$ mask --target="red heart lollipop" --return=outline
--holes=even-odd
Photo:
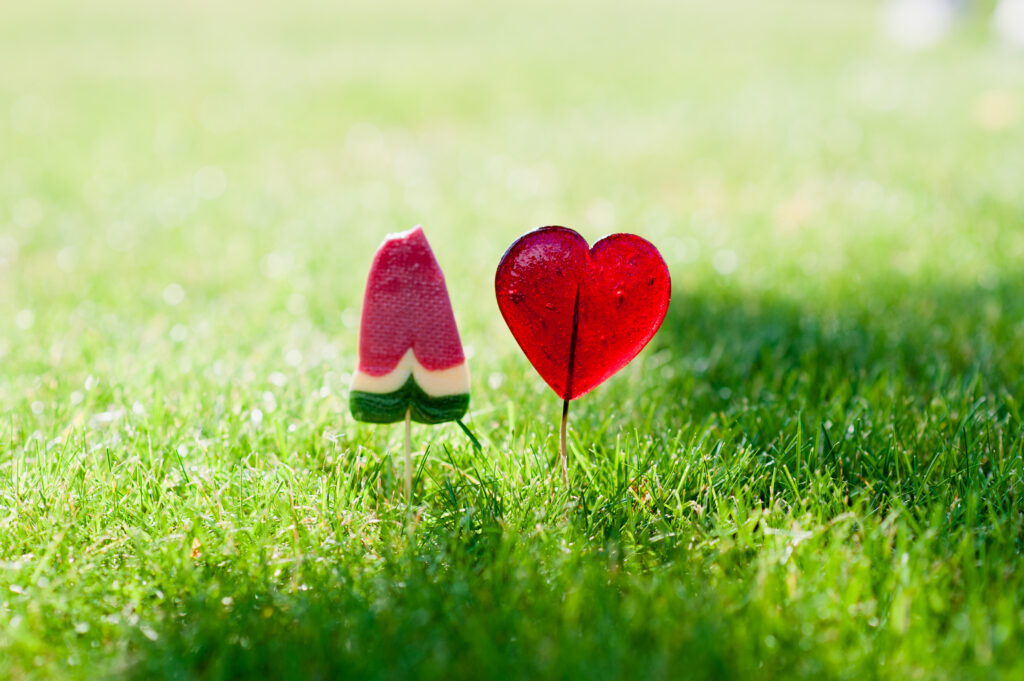
[[[498,306],[512,333],[534,368],[563,400],[572,400],[592,390],[631,361],[656,333],[666,315],[671,293],[670,273],[657,249],[649,242],[632,234],[614,234],[601,239],[591,249],[580,235],[567,227],[545,226],[524,235],[511,245],[499,263],[495,283]]]

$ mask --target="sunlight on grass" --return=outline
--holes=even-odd
[[[0,350],[0,678],[680,678],[1009,678],[1024,674],[1022,552],[1024,258],[1024,68],[972,16],[931,50],[909,54],[887,44],[872,3],[648,2],[631,5],[399,3],[141,3],[6,3],[0,14]],[[569,224],[591,241],[610,231],[637,232],[660,247],[673,273],[674,299],[662,331],[631,366],[573,406],[570,439],[571,496],[560,489],[556,457],[559,402],[522,357],[493,303],[493,270],[509,242],[534,225]],[[346,389],[355,363],[360,296],[373,251],[384,235],[422,222],[445,271],[474,379],[469,425],[484,445],[479,456],[456,426],[416,427],[416,504],[401,500],[400,429],[356,424],[348,414]]]

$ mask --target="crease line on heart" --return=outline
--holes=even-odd
[[[566,401],[572,399],[573,387],[573,377],[575,366],[575,355],[578,335],[579,313],[579,307],[580,287],[577,283],[574,305],[572,326],[571,329],[568,362],[568,373],[566,381],[566,391],[563,397]]]

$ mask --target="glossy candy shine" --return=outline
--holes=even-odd
[[[564,399],[574,399],[586,393],[627,365],[658,331],[667,311],[671,293],[670,275],[662,257],[652,243],[632,234],[614,234],[597,241],[592,248],[573,230],[552,225],[532,231],[514,242],[500,261],[495,280],[496,296],[502,315],[530,362],[555,392]],[[574,319],[577,332],[573,338]]]

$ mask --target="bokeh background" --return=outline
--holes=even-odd
[[[0,4],[0,586],[0,673],[84,676],[153,658],[171,670],[195,641],[239,640],[217,605],[258,583],[292,593],[303,581],[340,588],[332,577],[303,577],[302,570],[352,560],[356,576],[381,573],[385,546],[402,544],[400,509],[380,486],[399,433],[355,424],[347,413],[346,390],[355,363],[361,290],[374,250],[385,234],[422,223],[444,269],[474,376],[471,425],[485,444],[505,498],[546,488],[559,404],[524,360],[498,314],[491,284],[499,257],[516,236],[540,224],[571,225],[592,241],[613,230],[639,233],[660,247],[674,275],[674,302],[664,329],[633,365],[573,407],[581,485],[602,496],[600,462],[624,440],[655,450],[677,485],[657,513],[620,519],[611,500],[590,500],[604,515],[579,525],[542,501],[506,502],[505,515],[486,527],[532,538],[538,559],[508,552],[509,565],[527,566],[615,539],[635,583],[669,570],[713,620],[755,605],[765,632],[696,627],[695,649],[709,651],[709,677],[743,671],[837,678],[887,661],[896,675],[940,673],[927,665],[1018,665],[1011,643],[1022,631],[1018,596],[994,606],[1020,548],[1019,477],[964,474],[1020,456],[1019,383],[1024,327],[1024,56],[995,37],[989,19],[994,3],[975,2],[956,15],[941,40],[897,40],[883,3],[835,1],[429,2],[38,0]],[[827,569],[813,543],[757,534],[745,559],[720,557],[744,519],[713,519],[735,500],[826,528],[853,503],[879,533],[905,531],[910,560],[858,536],[835,549]],[[560,662],[540,632],[523,676],[570,676],[594,663],[590,679],[631,667],[629,647],[614,664],[580,643],[581,660]],[[601,611],[573,610],[580,622],[618,613],[603,640],[635,624],[606,589],[610,576],[582,571]],[[211,625],[178,647],[161,648],[194,594],[209,595]],[[458,450],[426,468],[440,476],[474,459],[458,430],[421,429],[419,442]],[[385,676],[430,660],[444,671],[447,623],[420,658],[368,648]],[[430,484],[423,520],[462,538],[462,506]],[[855,563],[877,605],[854,607],[832,590]],[[474,594],[476,562],[460,574],[447,553],[420,588],[448,594],[450,568]],[[370,584],[358,592],[403,616],[450,607],[450,601],[413,605]],[[651,623],[680,621],[671,595],[633,604]],[[977,577],[974,540],[1002,546],[1003,567]],[[326,622],[343,610],[328,598],[311,609]],[[674,657],[661,648],[644,654],[666,674]],[[918,520],[875,526],[897,510]],[[545,572],[526,592],[562,583]],[[360,487],[365,463],[383,476]],[[687,478],[696,462],[709,466],[706,479]],[[958,503],[971,493],[978,503],[965,517]],[[299,640],[280,659],[317,647]],[[967,537],[952,549],[935,537]],[[794,610],[773,610],[786,592]],[[759,653],[783,661],[759,668]],[[795,597],[796,569],[808,591]]]
[[[488,288],[495,264],[511,238],[538,224],[565,223],[592,239],[615,230],[640,232],[663,248],[682,299],[710,286],[800,301],[826,290],[857,299],[882,280],[991,288],[1024,252],[1020,178],[1024,176],[1020,58],[994,42],[979,7],[945,43],[923,53],[900,50],[881,31],[878,3],[797,1],[774,6],[754,2],[524,5],[441,3],[249,3],[16,3],[3,9],[0,139],[3,217],[1,302],[13,328],[3,336],[3,352],[51,366],[52,355],[75,355],[90,347],[122,373],[185,344],[198,369],[229,353],[281,353],[284,339],[309,357],[334,351],[339,376],[352,356],[360,289],[370,255],[383,234],[423,222],[447,271],[468,344],[509,351]],[[229,334],[241,322],[275,334]]]

